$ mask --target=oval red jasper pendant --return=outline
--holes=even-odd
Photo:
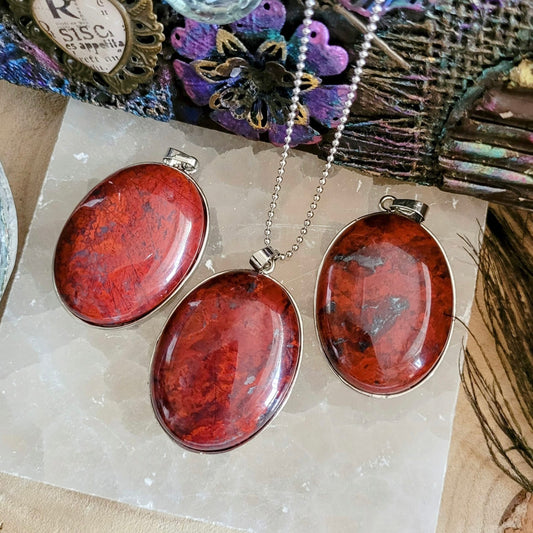
[[[151,394],[153,407],[160,424],[175,441],[188,449],[203,452],[220,452],[229,450],[247,441],[267,425],[281,408],[289,393],[298,369],[301,349],[301,326],[296,307],[287,291],[277,282],[265,275],[250,270],[237,270],[222,273],[208,279],[194,289],[180,303],[166,324],[155,349],[151,371]]]
[[[450,334],[454,309],[454,293],[449,266],[442,250],[430,233],[417,222],[401,215],[389,213],[376,213],[357,220],[346,227],[331,244],[323,261],[317,283],[315,308],[317,329],[322,348],[333,369],[347,384],[362,392],[374,395],[392,395],[407,391],[427,377],[435,367],[445,349]]]
[[[99,183],[78,205],[68,219],[59,237],[54,257],[54,280],[58,295],[69,311],[82,320],[90,324],[103,327],[114,327],[129,324],[145,316],[158,307],[180,287],[199,259],[206,240],[208,228],[208,211],[204,197],[194,181],[183,172],[165,164],[150,163],[134,165],[118,171]]]

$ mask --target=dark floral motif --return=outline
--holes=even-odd
[[[226,129],[252,139],[259,139],[265,133],[271,142],[278,145],[283,144],[286,131],[285,124],[290,104],[302,27],[298,27],[288,41],[281,32],[285,22],[285,6],[278,0],[263,0],[262,4],[248,16],[228,26],[222,27],[186,20],[185,27],[173,29],[171,40],[172,45],[182,58],[174,61],[174,68],[191,100],[198,106],[209,106],[211,118]],[[336,127],[341,114],[343,100],[349,89],[347,85],[330,85],[322,83],[325,77],[341,74],[348,66],[348,54],[342,47],[329,45],[329,32],[322,23],[315,21],[311,26],[309,49],[301,87],[301,96],[294,129],[292,144],[314,144],[322,139],[319,129]]]

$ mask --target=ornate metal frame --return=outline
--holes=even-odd
[[[127,94],[132,92],[137,86],[150,80],[153,76],[158,54],[161,50],[164,39],[163,25],[158,22],[153,10],[152,0],[108,0],[120,13],[124,21],[126,32],[126,45],[122,56],[119,62],[111,72],[107,73],[97,72],[68,53],[45,32],[34,15],[32,7],[34,0],[8,0],[9,6],[21,31],[38,46],[55,60],[65,72],[68,78],[90,83],[105,91],[115,94]]]

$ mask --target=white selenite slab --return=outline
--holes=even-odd
[[[486,203],[468,197],[451,195],[432,188],[363,177],[347,169],[334,169],[305,244],[291,261],[278,265],[273,276],[287,286],[301,309],[305,330],[304,353],[299,377],[286,407],[266,430],[236,451],[217,455],[200,455],[184,451],[166,436],[152,414],[148,385],[148,370],[154,343],[179,296],[145,322],[125,330],[105,331],[89,327],[69,315],[60,304],[53,289],[51,267],[55,242],[68,215],[88,190],[114,170],[137,162],[161,160],[169,145],[196,156],[202,164],[197,180],[208,198],[211,214],[211,230],[205,255],[182,294],[215,271],[246,267],[251,253],[262,247],[264,222],[279,159],[279,150],[266,144],[249,142],[235,136],[181,124],[164,124],[71,101],[68,107],[0,329],[0,470],[140,506],[261,532],[359,532],[430,533],[436,526],[458,386],[458,362],[465,331],[459,324],[438,371],[418,388],[400,398],[374,399],[348,389],[331,371],[316,341],[312,315],[314,286],[320,258],[339,229],[356,217],[377,210],[377,201],[385,194],[422,199],[431,206],[426,225],[439,238],[450,260],[456,283],[458,317],[468,321],[477,272],[460,235],[475,242],[484,220]],[[274,246],[285,250],[297,236],[323,164],[315,156],[294,152],[290,158],[273,233]]]

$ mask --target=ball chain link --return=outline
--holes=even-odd
[[[375,0],[367,28],[350,83],[349,88],[338,125],[333,138],[323,171],[302,227],[291,248],[284,253],[278,253],[274,260],[286,260],[291,258],[303,242],[323,192],[339,146],[342,135],[352,107],[366,62],[383,9],[384,0]],[[264,246],[271,246],[271,228],[284,177],[286,165],[296,118],[299,107],[299,100],[309,43],[310,27],[314,13],[315,0],[306,0],[305,5],[303,25],[299,48],[299,54],[297,60],[293,91],[286,126],[286,134],[275,184],[272,195],[264,232]]]

